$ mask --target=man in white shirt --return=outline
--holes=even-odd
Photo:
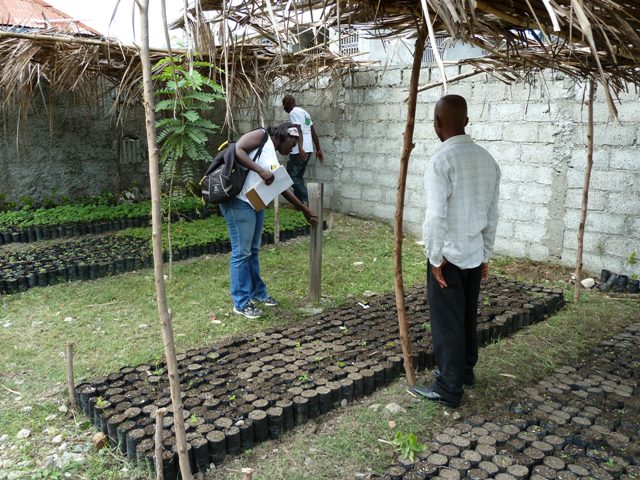
[[[488,277],[488,264],[493,248],[498,220],[498,210],[500,171],[498,164],[486,150],[473,142],[470,136],[465,134],[465,128],[468,123],[466,100],[458,95],[446,95],[439,100],[435,107],[434,128],[442,144],[428,164],[424,176],[426,199],[426,210],[423,233],[428,272],[427,290],[434,356],[437,366],[435,383],[430,387],[413,386],[414,392],[430,400],[457,407],[463,395],[463,385],[473,386],[475,381],[473,369],[478,357],[476,322],[480,281]]]
[[[315,151],[319,160],[323,162],[323,154],[320,147],[319,140],[309,113],[296,105],[295,98],[291,95],[285,95],[282,101],[284,110],[288,113],[290,122],[296,126],[300,133],[300,138],[299,145],[295,146],[290,155],[286,167],[289,174],[294,183],[294,194],[302,201],[308,205],[308,195],[306,186],[304,182],[304,174],[307,166],[313,155],[315,145]]]

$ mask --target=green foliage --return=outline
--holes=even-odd
[[[403,459],[409,459],[412,463],[415,459],[415,454],[423,451],[427,448],[425,445],[418,443],[417,439],[414,433],[412,432],[405,434],[401,432],[397,432],[391,442],[395,450],[399,452]]]
[[[155,108],[157,112],[163,113],[166,117],[157,121],[156,126],[158,130],[157,140],[160,148],[161,180],[165,186],[171,184],[188,190],[197,181],[202,173],[204,162],[210,162],[212,158],[206,147],[208,136],[217,130],[218,126],[205,118],[204,114],[212,109],[216,100],[224,98],[222,88],[211,79],[203,75],[194,68],[213,69],[212,65],[206,62],[190,62],[183,57],[168,57],[160,60],[153,69],[161,71],[153,77],[162,87],[155,92],[159,98]]]
[[[637,251],[632,251],[634,252],[631,252],[627,260],[627,263],[631,266],[633,266],[637,264],[638,262],[637,255]]]
[[[213,216],[206,219],[189,222],[180,221],[171,225],[171,244],[169,244],[167,229],[163,229],[163,249],[168,252],[171,247],[174,251],[191,246],[204,246],[217,241],[224,241],[229,240],[227,224],[222,216]],[[295,229],[307,223],[302,213],[288,208],[281,208],[280,213],[281,231]],[[151,243],[150,227],[128,229],[118,235],[148,240]],[[265,222],[263,230],[269,233],[273,232],[273,209],[267,209],[265,213]]]
[[[132,203],[128,202],[116,205],[110,205],[97,199],[99,203],[83,205],[76,204],[30,210],[25,208],[20,210],[0,212],[0,232],[12,228],[21,228],[35,226],[52,226],[76,223],[88,223],[96,221],[102,221],[150,217],[151,213],[151,201]],[[177,212],[191,213],[199,210],[202,206],[201,200],[193,197],[185,197],[173,200],[172,211]],[[162,198],[162,209],[166,216],[167,209],[168,198]]]

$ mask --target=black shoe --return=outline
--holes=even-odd
[[[446,399],[436,392],[430,387],[412,386],[410,392],[414,393],[431,401],[441,403],[450,407],[455,408],[459,406],[460,402],[454,402]]]
[[[260,317],[263,313],[263,311],[255,306],[251,301],[242,309],[238,309],[234,307],[233,312],[239,315],[242,315],[250,319],[255,319]]]
[[[473,378],[469,379],[465,379],[463,383],[463,385],[467,387],[472,388],[475,386],[475,380],[476,379]],[[438,367],[436,367],[433,372],[433,373],[436,378],[440,377],[440,371]]]

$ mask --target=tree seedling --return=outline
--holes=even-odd
[[[413,432],[406,434],[398,431],[390,443],[394,448],[401,455],[404,460],[415,461],[415,455],[425,450],[426,446],[418,442],[416,437]]]

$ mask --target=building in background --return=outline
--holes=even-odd
[[[93,36],[101,36],[99,32],[84,23],[74,19],[70,16],[42,0],[0,0],[0,30],[27,33],[34,33],[48,31],[56,31],[70,35]]]

